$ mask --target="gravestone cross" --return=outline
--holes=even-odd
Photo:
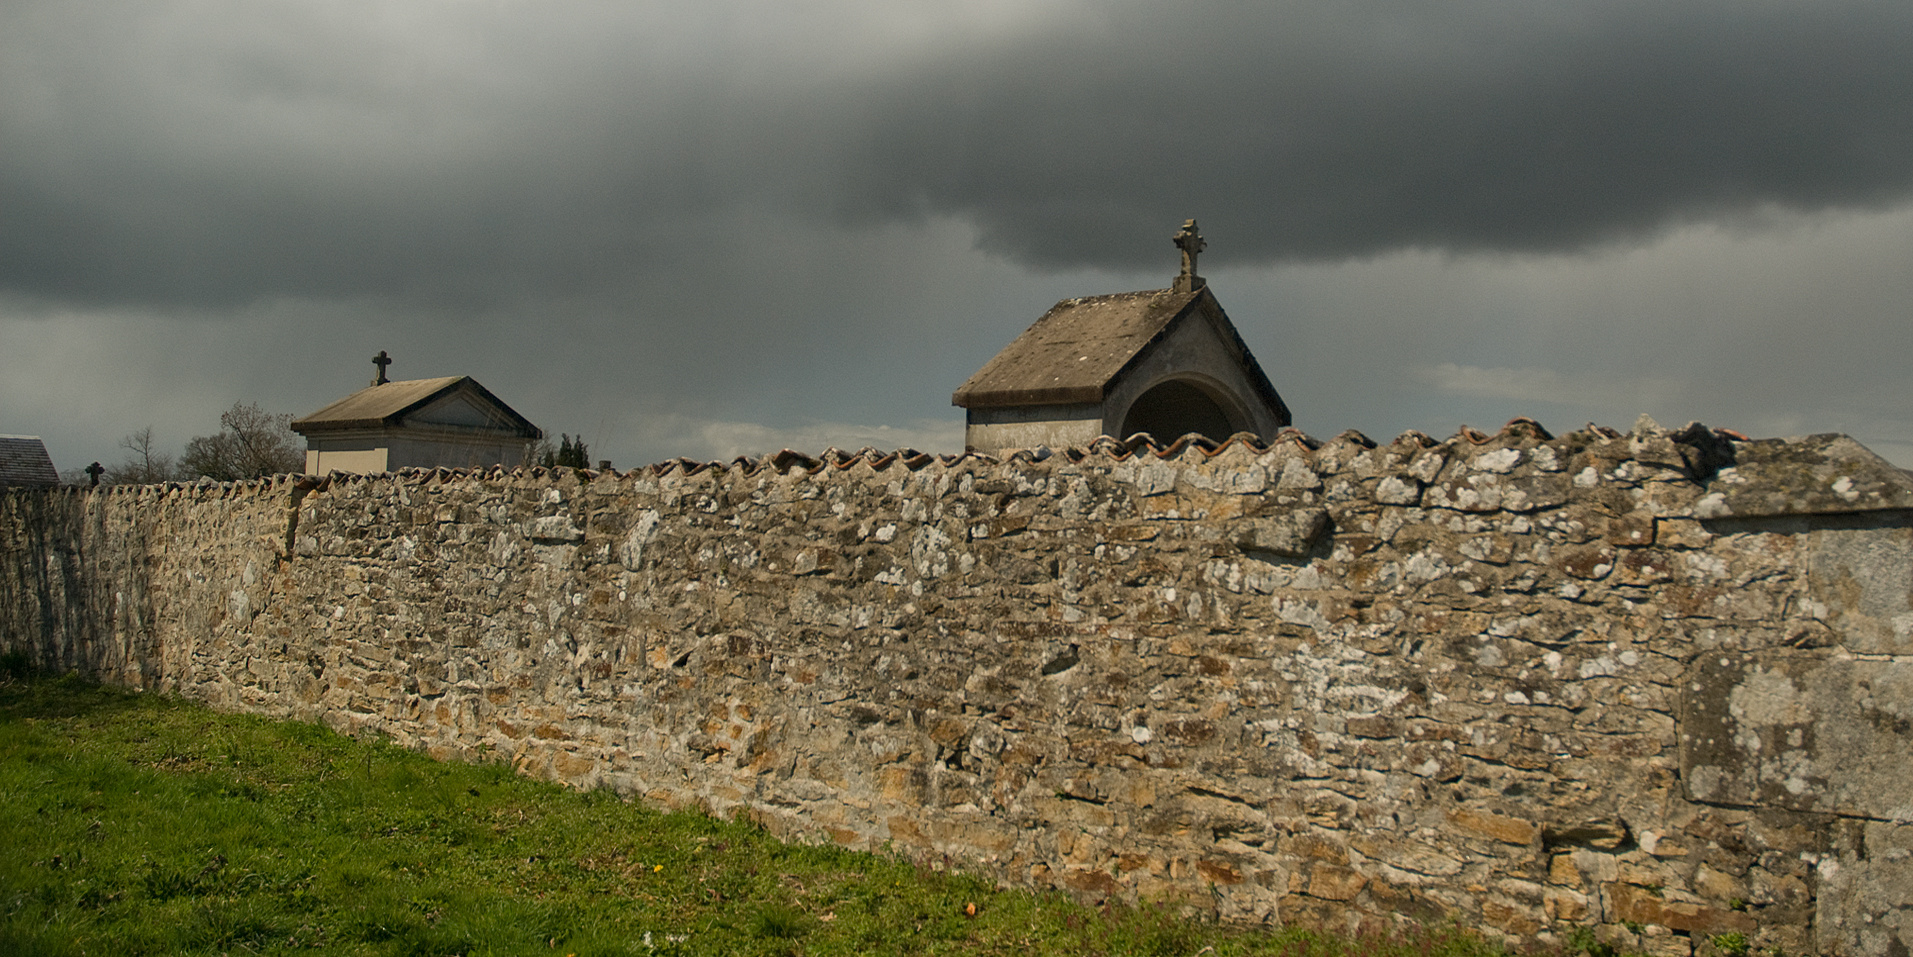
[[[1182,256],[1181,270],[1172,287],[1175,292],[1192,292],[1205,286],[1206,282],[1197,273],[1197,257],[1206,246],[1206,242],[1199,233],[1195,218],[1184,223],[1181,229],[1173,238],[1174,244],[1181,250]]]
[[[392,360],[385,350],[381,350],[372,360],[378,370],[377,378],[373,381],[373,385],[385,384],[389,382],[385,369],[391,364]]]
[[[90,478],[89,487],[98,487],[101,475],[107,470],[100,463],[96,461],[85,468],[84,471]]]

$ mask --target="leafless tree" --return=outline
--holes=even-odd
[[[556,454],[556,448],[545,437],[525,442],[521,465],[528,468],[534,466],[544,464]]]
[[[102,480],[106,484],[151,484],[173,480],[179,476],[174,457],[156,449],[151,426],[146,426],[122,438],[118,446],[128,453],[119,464],[107,468]]]
[[[222,481],[254,478],[303,470],[304,454],[299,437],[288,429],[291,415],[266,413],[255,403],[237,403],[220,417],[221,431],[214,435],[195,437],[189,441],[178,466],[184,476],[203,476]]]

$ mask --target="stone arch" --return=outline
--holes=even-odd
[[[1118,437],[1125,438],[1138,432],[1146,432],[1159,441],[1166,443],[1193,431],[1219,443],[1238,431],[1255,431],[1252,417],[1243,405],[1226,387],[1206,377],[1184,374],[1156,383],[1136,397],[1122,416]]]

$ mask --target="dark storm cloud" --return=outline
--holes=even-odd
[[[1643,237],[1670,225],[1784,208],[1868,207],[1904,200],[1913,184],[1913,6],[1901,3],[1645,2],[1532,3],[1521,0],[1467,2],[1211,5],[1156,4],[1120,18],[1115,29],[1027,38],[989,58],[949,57],[895,89],[856,157],[857,211],[886,216],[912,209],[964,215],[981,225],[984,245],[1023,261],[1056,267],[1157,261],[1163,224],[1200,215],[1225,261],[1337,258],[1405,248],[1521,252],[1566,250]]]
[[[638,261],[669,261],[674,245],[646,228],[708,203],[694,122],[700,95],[687,88],[681,53],[664,47],[664,26],[635,13],[618,22],[566,23],[529,8],[341,3],[321,5],[20,5],[1,13],[0,133],[10,145],[0,163],[0,274],[9,288],[57,298],[222,304],[268,295],[338,296],[408,294],[486,299],[587,286]]]
[[[1329,259],[1403,249],[1547,251],[1642,237],[1672,224],[1789,209],[1878,206],[1904,200],[1913,183],[1913,9],[1899,0],[1443,3],[1122,3],[1059,7],[978,30],[941,8],[651,5],[639,10],[534,4],[127,5],[13,4],[0,17],[0,287],[64,301],[229,304],[267,296],[396,296],[455,305],[641,288],[662,279],[710,282],[727,243],[709,228],[742,208],[855,225],[942,215],[977,225],[985,248],[1037,268],[1156,265],[1175,222],[1199,215],[1221,262]]]

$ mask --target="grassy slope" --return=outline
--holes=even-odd
[[[1500,951],[1453,932],[1405,941],[1344,941],[1305,933],[1228,930],[1151,910],[1096,911],[1048,894],[997,890],[977,879],[923,871],[894,858],[778,842],[745,823],[648,810],[605,793],[579,793],[518,777],[500,765],[441,764],[387,744],[357,742],[313,725],[218,714],[174,699],[125,693],[72,679],[8,679],[0,669],[0,954],[334,953],[339,954],[1245,954],[1484,957]]]

